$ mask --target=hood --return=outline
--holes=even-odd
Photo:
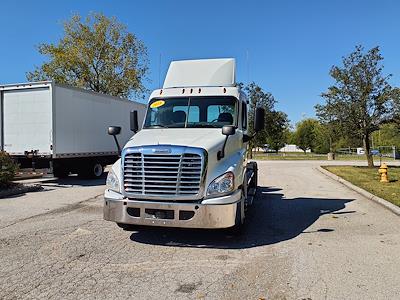
[[[150,145],[174,145],[194,147],[202,148],[210,152],[214,150],[218,151],[221,148],[225,138],[221,131],[221,128],[168,128],[164,129],[144,129],[140,131],[131,138],[125,146],[125,148],[132,147]]]

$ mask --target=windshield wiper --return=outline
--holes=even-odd
[[[221,127],[217,125],[207,124],[193,124],[188,126],[190,128],[216,128]]]
[[[150,126],[146,128],[160,127],[165,128],[170,128],[168,126],[160,124],[152,124],[154,125],[150,125]]]

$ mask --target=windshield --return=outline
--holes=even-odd
[[[149,104],[145,121],[144,128],[184,128],[188,127],[192,128],[197,127],[220,128],[226,125],[236,125],[237,100],[233,97],[219,96],[209,96],[207,97],[192,97],[172,98],[152,99]]]

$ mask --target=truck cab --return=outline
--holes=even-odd
[[[248,135],[247,97],[235,83],[235,61],[231,59],[203,60],[177,61],[171,63],[162,89],[153,91],[148,102],[146,116],[141,130],[135,133],[121,151],[121,158],[112,166],[107,179],[107,188],[104,195],[104,219],[116,222],[122,229],[133,225],[200,228],[217,228],[240,227],[244,223],[246,206],[251,205],[257,186],[257,163],[247,161],[248,142],[252,137]],[[262,109],[258,109],[255,115],[255,131],[264,128],[264,117]],[[138,129],[136,114],[132,113],[131,127],[134,132]],[[119,131],[114,128],[110,128],[111,135]]]

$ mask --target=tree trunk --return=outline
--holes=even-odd
[[[372,154],[370,152],[370,144],[369,135],[368,133],[364,135],[363,139],[364,149],[368,164],[368,167],[374,167],[373,158]]]

